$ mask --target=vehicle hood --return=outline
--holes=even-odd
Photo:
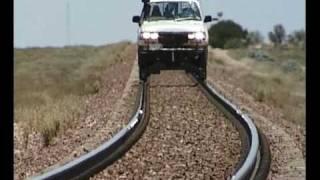
[[[187,21],[183,21],[167,20],[164,20],[160,21],[151,21],[153,22],[144,21],[142,25],[141,26],[141,30],[144,32],[196,32],[201,31],[205,32],[206,30],[205,26],[204,26],[202,21],[192,21],[194,20]]]

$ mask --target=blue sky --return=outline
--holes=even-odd
[[[67,36],[66,7],[67,1],[70,3],[70,40],[72,45],[86,44],[87,45],[100,45],[125,40],[136,41],[137,24],[130,23],[132,16],[140,13],[142,6],[141,0],[61,0],[14,0],[14,43],[15,47],[45,46],[63,46],[67,44]],[[287,32],[291,32],[298,29],[305,29],[305,0],[200,0],[204,14],[216,15],[219,10],[224,13],[223,19],[231,19],[240,24],[249,30],[258,30],[262,32],[267,40],[267,33],[272,30],[273,26],[279,23],[283,24]]]

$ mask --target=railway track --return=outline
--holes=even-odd
[[[66,164],[37,176],[32,177],[29,179],[86,179],[102,170],[109,165],[121,157],[124,153],[128,151],[133,144],[140,138],[147,126],[149,119],[149,81],[139,83],[139,90],[136,102],[136,110],[130,119],[129,123],[111,139],[92,151]],[[232,122],[239,132],[242,146],[240,160],[228,178],[232,180],[240,180],[255,179],[259,180],[266,179],[269,172],[271,160],[271,156],[268,143],[266,138],[256,127],[250,118],[245,114],[241,112],[239,108],[234,105],[229,101],[218,93],[213,87],[205,82],[200,81],[195,77],[189,74],[189,76],[196,84],[212,103],[214,103]]]
[[[234,124],[237,128],[240,133],[242,144],[242,151],[240,160],[237,165],[234,171],[230,176],[229,179],[234,180],[259,179],[267,179],[268,174],[270,167],[271,159],[271,155],[268,142],[264,134],[255,126],[253,122],[248,115],[244,114],[241,110],[224,97],[217,92],[212,86],[204,82],[197,80],[194,76],[190,77],[199,84],[202,91],[207,95],[208,99],[223,111],[230,119]]]

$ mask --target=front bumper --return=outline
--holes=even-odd
[[[148,71],[155,73],[159,73],[160,70],[191,70],[195,68],[200,66],[201,64],[205,63],[207,54],[207,46],[190,46],[170,48],[165,48],[153,49],[149,47],[139,46],[138,49],[139,60],[139,64],[140,68],[148,69]]]
[[[173,51],[178,50],[176,51],[184,50],[189,51],[206,48],[208,46],[208,42],[206,41],[189,41],[185,43],[179,44],[164,44],[160,43],[157,41],[151,41],[149,42],[144,40],[140,40],[139,39],[138,44],[139,49],[142,49],[146,51],[158,51],[156,50],[165,51]]]

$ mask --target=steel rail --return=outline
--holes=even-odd
[[[36,180],[41,179],[86,179],[102,170],[107,166],[111,164],[122,156],[140,137],[143,133],[148,122],[149,114],[149,107],[148,98],[149,100],[148,82],[144,82],[140,81],[139,90],[137,98],[136,109],[127,126],[121,130],[112,138],[97,148],[86,154],[66,164],[38,176],[35,176],[31,178]],[[242,158],[238,163],[234,171],[228,179],[235,180],[246,180],[250,179],[265,180],[267,177],[270,169],[271,155],[267,139],[254,124],[248,115],[244,113],[237,107],[224,97],[217,92],[212,86],[205,82],[199,80],[195,77],[192,78],[197,82],[208,97],[213,103],[217,104],[226,115],[236,120],[234,121],[242,137]]]
[[[148,122],[149,116],[149,107],[148,98],[149,94],[148,89],[148,82],[144,82],[140,81],[139,88],[136,104],[136,110],[130,119],[129,123],[113,137],[95,149],[86,154],[83,155],[78,158],[73,160],[66,164],[44,173],[30,178],[29,179],[38,180],[47,179],[45,180],[62,179],[86,179],[102,170],[107,166],[111,164],[122,156],[140,137],[143,133],[145,129]]]
[[[242,131],[242,156],[235,169],[232,173],[227,179],[234,180],[266,180],[270,169],[271,159],[271,155],[268,142],[265,136],[261,132],[255,125],[252,120],[248,115],[244,113],[236,106],[223,96],[209,84],[205,81],[200,81],[195,75],[190,77],[200,85],[200,89],[204,91],[208,98],[210,100],[220,108],[227,116],[232,118],[234,122],[240,133],[240,135]]]

